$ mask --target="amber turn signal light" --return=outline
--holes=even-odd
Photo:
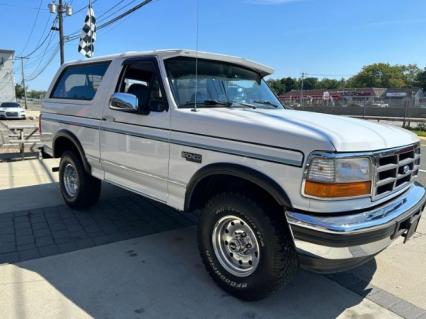
[[[371,182],[369,181],[360,182],[344,183],[322,183],[318,182],[306,181],[304,190],[306,195],[324,198],[354,197],[366,195],[370,195],[371,191]]]

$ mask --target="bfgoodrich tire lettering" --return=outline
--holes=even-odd
[[[98,201],[100,195],[101,185],[101,181],[93,177],[84,170],[84,167],[80,157],[73,152],[67,151],[62,155],[60,163],[59,171],[60,189],[65,202],[69,206],[76,209],[83,209],[91,206]]]
[[[238,193],[222,193],[209,200],[203,210],[200,220],[198,231],[199,250],[204,263],[208,271],[217,284],[232,295],[244,300],[257,300],[263,298],[273,291],[291,280],[298,268],[298,262],[289,231],[282,218],[281,220],[278,213],[250,198]],[[215,227],[219,221],[227,218],[227,216],[237,217],[242,223],[246,223],[256,236],[259,252],[259,260],[254,270],[246,273],[230,272],[223,265],[223,261],[214,246],[212,235],[215,231]],[[241,247],[241,242],[237,241],[237,246]],[[243,254],[248,253],[244,250]]]

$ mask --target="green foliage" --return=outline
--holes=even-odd
[[[46,93],[46,91],[42,91],[32,90],[29,92],[27,92],[27,96],[30,98],[39,99],[44,98],[44,97]]]
[[[33,90],[29,91],[27,87],[27,98],[29,98],[40,99],[44,97],[46,93],[46,91],[41,91]],[[20,99],[24,98],[24,89],[22,85],[18,84],[15,85],[15,90],[16,96],[19,100]]]
[[[425,69],[417,74],[415,81],[415,86],[418,87],[422,88],[425,92],[426,90],[426,67]]]
[[[376,63],[370,65],[364,66],[360,72],[348,80],[349,86],[355,88],[375,87],[382,88],[407,88],[412,87],[417,76],[420,70],[416,65],[392,65],[385,63]]]
[[[339,80],[326,78],[320,79],[313,77],[305,78],[303,82],[303,90],[318,89],[331,89],[354,88],[365,88],[369,87],[386,88],[423,88],[426,92],[426,68],[422,71],[416,64],[402,65],[391,65],[387,63],[377,63],[364,66],[359,73],[346,80],[342,78]],[[269,79],[268,82],[272,89],[279,95],[292,90],[300,90],[301,86],[301,79],[287,77],[280,79]]]
[[[24,89],[22,85],[18,84],[16,84],[15,87],[15,93],[17,98],[19,98],[19,99],[24,97]]]

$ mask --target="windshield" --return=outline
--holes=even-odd
[[[195,75],[195,58],[179,57],[169,59],[165,61],[166,68],[170,85],[179,108],[193,108],[196,102],[197,107],[228,107],[261,108],[283,108],[282,105],[259,74],[252,70],[229,63],[199,59],[197,68],[198,70],[198,76]]]
[[[20,108],[21,106],[17,103],[2,103],[0,106],[0,107],[5,108]]]

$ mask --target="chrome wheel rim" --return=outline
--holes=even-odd
[[[212,241],[215,254],[221,265],[231,274],[238,277],[246,277],[252,274],[256,269],[259,263],[260,257],[260,253],[258,241],[252,228],[242,219],[233,215],[228,215],[218,220],[214,227],[212,237]]]
[[[65,166],[63,176],[65,190],[70,197],[74,197],[77,195],[78,191],[79,184],[77,171],[73,165],[69,163]]]

